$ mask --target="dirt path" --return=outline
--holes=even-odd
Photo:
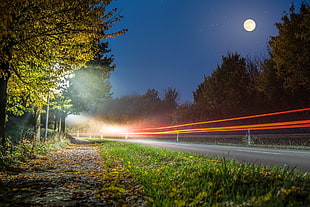
[[[109,185],[107,177],[108,171],[102,163],[102,159],[95,145],[78,145],[76,144],[61,150],[56,151],[40,157],[20,166],[18,171],[12,172],[0,172],[0,206],[117,206],[121,205],[114,196],[102,196],[104,188]],[[132,206],[136,203],[139,207],[139,196],[135,194],[134,198],[127,201],[123,201],[122,205]],[[139,193],[136,188],[132,190]]]

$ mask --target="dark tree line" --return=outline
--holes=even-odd
[[[222,64],[210,75],[204,77],[204,80],[193,93],[194,97],[194,111],[197,111],[196,118],[200,120],[205,119],[215,119],[227,116],[234,116],[247,114],[258,109],[260,97],[255,90],[255,77],[258,72],[258,68],[252,63],[247,64],[245,58],[240,57],[240,55],[236,53],[234,54],[230,53],[227,57],[222,57]]]
[[[154,89],[148,89],[144,95],[136,94],[125,96],[118,98],[107,100],[101,105],[97,107],[95,112],[93,113],[96,118],[105,122],[113,124],[125,124],[147,125],[157,126],[165,124],[170,124],[172,121],[172,116],[173,112],[177,109],[177,101],[179,97],[179,94],[176,89],[171,88],[167,88],[164,92],[163,96],[161,98],[158,91]]]

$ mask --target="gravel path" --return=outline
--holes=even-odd
[[[36,159],[32,160],[26,164],[21,165],[17,170],[8,172],[0,172],[0,206],[119,206],[117,201],[106,200],[109,197],[102,197],[103,193],[108,194],[103,189],[109,186],[109,181],[106,168],[102,164],[102,159],[96,146],[84,143],[84,145],[80,145],[76,144],[58,151],[52,152],[44,156],[40,156]],[[129,203],[121,206],[132,206],[130,203],[137,203],[133,199],[139,200],[139,196],[136,196],[128,202]],[[132,189],[138,192],[137,189]]]

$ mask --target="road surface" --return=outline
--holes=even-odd
[[[110,140],[137,143],[151,146],[165,148],[172,150],[202,154],[210,156],[223,157],[232,159],[243,162],[248,162],[272,166],[278,166],[291,169],[294,168],[304,171],[309,172],[310,170],[310,150],[303,150],[281,149],[254,147],[225,146],[221,145],[193,144],[191,143],[184,143],[170,142],[160,141],[138,140],[118,140],[112,139]]]

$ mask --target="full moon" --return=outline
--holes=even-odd
[[[245,19],[243,26],[246,31],[251,31],[255,30],[256,26],[256,24],[254,20],[252,19],[247,19],[246,21]]]

